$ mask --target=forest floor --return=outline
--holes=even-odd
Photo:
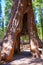
[[[11,61],[1,65],[43,65],[43,48],[42,50],[42,54],[40,59],[38,58],[33,58],[28,47],[28,44],[26,47],[25,44],[22,48],[21,52],[19,54],[15,55]]]

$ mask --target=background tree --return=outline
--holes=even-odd
[[[34,16],[35,16],[35,19],[39,19],[37,21],[35,20],[36,21],[37,31],[38,31],[38,35],[41,40],[43,38],[43,26],[42,27],[43,23],[42,23],[43,20],[42,20],[43,18],[42,18],[42,8],[43,8],[43,4],[42,3],[43,3],[43,0],[32,0],[33,1],[33,10],[34,10]],[[35,14],[35,12],[37,13]],[[36,11],[37,11],[37,12]],[[38,17],[38,18],[37,18]]]

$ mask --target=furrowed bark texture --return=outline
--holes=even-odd
[[[33,53],[38,53],[37,54],[37,56],[41,56],[39,55],[41,54],[36,52],[39,52],[38,47],[39,49],[39,38],[38,38],[36,26],[34,21],[34,17],[32,9],[32,0],[13,0],[12,8],[11,11],[11,15],[9,25],[8,25],[6,33],[3,39],[2,44],[1,56],[2,60],[9,61],[12,59],[13,55],[15,52],[19,52],[20,50],[20,35],[23,34],[25,34],[25,31],[27,33],[30,39],[30,49],[33,55],[35,54]],[[23,32],[24,33],[22,33],[22,32]]]

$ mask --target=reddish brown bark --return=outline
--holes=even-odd
[[[12,57],[15,52],[15,49],[20,50],[18,49],[20,47],[20,44],[18,45],[19,42],[17,43],[18,40],[18,37],[17,36],[18,36],[18,34],[21,32],[21,29],[22,29],[22,20],[23,20],[23,15],[26,8],[25,4],[27,3],[26,0],[25,0],[25,3],[24,0],[22,1],[22,0],[14,0],[13,5],[11,10],[11,18],[10,18],[10,22],[7,28],[7,31],[5,36],[2,42],[2,51],[1,51],[1,56],[3,60],[8,61],[11,60]],[[17,45],[17,48],[16,48],[16,45]],[[9,45],[7,46],[7,45]],[[11,46],[9,47],[9,46]],[[17,43],[17,44],[16,43]],[[18,46],[19,46],[19,47]],[[11,47],[11,48],[10,48]]]
[[[32,8],[32,0],[28,0],[28,6],[27,19],[28,19],[27,24],[28,32],[30,39],[30,50],[34,57],[35,56],[40,57],[40,50],[39,49],[41,41],[39,39],[37,32],[36,26],[34,20],[34,16]]]
[[[38,56],[40,56],[40,53],[37,53],[37,52],[39,52],[38,48],[39,48],[39,39],[38,40],[37,29],[36,29],[36,26],[34,22],[34,15],[33,15],[33,11],[32,11],[32,0],[13,0],[13,5],[11,10],[11,18],[10,18],[10,22],[7,28],[7,31],[5,37],[3,38],[3,41],[2,41],[2,50],[1,50],[1,56],[3,60],[8,61],[12,59],[13,55],[15,53],[15,51],[18,51],[18,52],[20,51],[20,35],[22,31],[25,32],[26,31],[26,33],[28,33],[30,39],[30,46],[31,46],[30,48],[31,48],[30,50],[32,51],[32,54],[33,54],[33,50],[35,53],[37,53]],[[27,21],[25,23],[23,22],[23,16],[24,16],[25,12],[27,13]],[[35,47],[35,49],[32,49],[31,43],[34,44]],[[25,24],[27,24],[26,26]],[[22,30],[22,29],[24,29]],[[27,10],[27,11],[26,11]],[[25,25],[25,26],[24,25]],[[26,28],[26,29],[25,28]],[[9,47],[10,46],[10,47]]]

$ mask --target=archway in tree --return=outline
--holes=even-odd
[[[27,33],[29,37],[30,48],[30,52],[31,52],[33,56],[40,57],[40,50],[39,49],[42,42],[41,41],[38,36],[35,22],[34,21],[34,16],[32,8],[32,0],[25,0],[25,3],[24,0],[13,0],[12,8],[11,11],[11,15],[9,25],[8,25],[6,33],[2,41],[2,45],[1,56],[2,60],[8,61],[12,59],[13,55],[15,52],[15,51],[20,52],[20,36],[23,28],[23,32],[27,31],[26,32],[25,35]],[[26,17],[27,22],[26,20],[24,24],[23,18],[24,14],[27,18]],[[28,15],[25,14],[26,12],[27,14]],[[26,30],[25,28],[26,26]]]

